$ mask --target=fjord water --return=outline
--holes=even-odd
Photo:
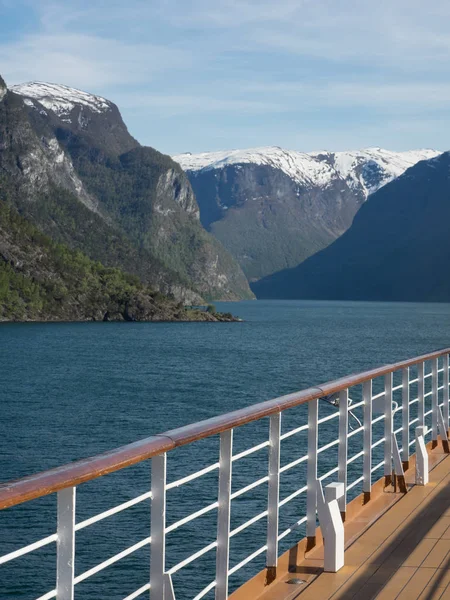
[[[219,310],[231,311],[244,319],[243,323],[115,323],[7,324],[0,325],[0,356],[1,360],[0,479],[5,481],[86,457],[157,433],[385,363],[389,363],[450,345],[450,304],[424,304],[287,301],[259,301],[216,305]],[[77,533],[76,575],[149,536],[149,505],[145,502]],[[77,522],[148,490],[150,483],[149,461],[78,488]],[[0,598],[35,598],[54,588],[55,544],[0,567]],[[0,512],[0,555],[52,533],[55,527],[55,495]],[[76,586],[76,600],[121,599],[148,581],[148,548],[143,549]],[[167,535],[168,568],[215,539],[215,511]],[[213,473],[191,484],[168,492],[168,524],[216,500],[217,474]],[[219,441],[215,438],[168,454],[168,481],[217,461]],[[214,551],[173,576],[177,600],[192,598],[214,577]],[[233,501],[232,528],[265,510],[266,490],[265,485]],[[232,566],[264,544],[264,520],[232,539]],[[266,453],[236,462],[233,491],[265,475],[267,467]],[[267,421],[235,431],[235,453],[267,438]],[[304,497],[286,505],[280,516],[280,532],[303,515]],[[304,435],[282,447],[282,465],[306,453]],[[283,496],[303,485],[304,463],[282,478]],[[264,565],[264,555],[230,579],[232,589]],[[283,416],[284,432],[305,419],[304,410]],[[302,529],[283,541],[287,547],[302,535]],[[326,443],[326,431],[319,444]]]

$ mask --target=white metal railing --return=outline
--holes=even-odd
[[[280,542],[297,531],[296,541],[305,534],[314,543],[317,524],[317,482],[333,477],[343,485],[343,493],[338,499],[340,513],[345,516],[349,491],[354,496],[358,488],[369,501],[375,472],[383,468],[385,478],[403,475],[403,470],[408,464],[416,426],[422,427],[430,422],[429,434],[433,442],[445,438],[449,425],[449,354],[385,373],[339,390],[338,410],[319,418],[320,391],[308,403],[306,422],[282,434],[282,409],[269,415],[267,439],[238,453],[233,453],[233,426],[220,432],[219,461],[167,483],[167,451],[151,457],[152,473],[151,490],[76,524],[76,485],[57,490],[57,529],[55,533],[0,557],[0,567],[50,544],[56,543],[57,560],[55,588],[36,600],[73,600],[75,587],[111,565],[147,546],[151,548],[149,581],[123,599],[130,600],[148,595],[150,589],[151,600],[174,600],[178,594],[172,585],[171,577],[207,554],[215,551],[216,575],[193,599],[199,600],[214,591],[216,600],[227,600],[230,578],[259,556],[265,553],[267,572],[274,580],[280,552]],[[75,540],[77,532],[145,501],[151,501],[151,536],[144,534],[141,540],[82,573],[75,576]],[[217,514],[216,539],[167,569],[166,537],[176,530],[215,510]],[[166,526],[166,497],[172,491],[218,470],[218,499]],[[267,508],[232,529],[230,525],[233,500],[249,493],[263,485],[267,490]],[[230,540],[266,519],[266,540],[262,546],[236,563],[230,555]],[[267,474],[232,492],[233,466],[243,458],[259,456],[267,451],[268,467]],[[298,512],[294,522],[280,533],[280,510],[293,501],[297,501]],[[296,446],[301,454],[281,466],[284,441],[295,437],[301,440]],[[281,476],[302,465],[306,462],[303,482],[292,490]],[[351,404],[351,409],[362,425],[353,430],[349,429],[349,393],[359,401]],[[401,384],[393,385],[394,377],[401,374]],[[334,460],[327,451],[338,450]],[[373,386],[384,388],[373,395]],[[417,371],[417,377],[411,378],[410,369]],[[381,406],[382,413],[376,416],[375,408]],[[322,455],[326,458],[325,465],[319,465]],[[324,432],[325,443],[317,444]],[[334,424],[335,438],[331,438]],[[427,390],[428,381],[432,389]]]

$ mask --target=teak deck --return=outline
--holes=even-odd
[[[345,566],[337,573],[323,573],[323,548],[321,544],[306,553],[299,547],[293,564],[291,555],[288,560],[291,567],[261,594],[252,594],[250,581],[231,597],[240,600],[245,597],[263,600],[369,600],[376,598],[383,600],[421,600],[450,599],[450,456],[443,453],[441,448],[436,448],[430,456],[430,483],[424,487],[410,485],[415,469],[411,468],[407,471],[408,493],[404,495],[385,489],[347,520],[345,524],[346,543]],[[296,579],[302,579],[305,583],[286,583]]]

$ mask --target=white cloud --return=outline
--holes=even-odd
[[[137,84],[151,80],[152,76],[167,69],[175,69],[190,68],[190,54],[174,49],[152,44],[136,44],[80,34],[63,34],[54,34],[30,35],[17,42],[0,46],[0,59],[1,69],[7,83],[17,83],[34,79],[62,83],[76,87],[99,90],[104,87]]]

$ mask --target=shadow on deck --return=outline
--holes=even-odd
[[[323,573],[323,546],[319,537],[319,544],[307,553],[301,543],[280,559],[278,579],[262,592],[260,575],[232,595],[233,600],[249,599],[270,600],[359,600],[383,599],[420,600],[450,599],[450,456],[443,453],[442,449],[436,448],[430,456],[430,483],[424,487],[412,485],[413,467],[406,473],[409,490],[406,495],[395,493],[392,488],[383,488],[380,481],[377,495],[366,505],[354,501],[353,509],[345,525],[346,544],[345,565],[338,573]],[[305,583],[287,583],[298,579]]]

